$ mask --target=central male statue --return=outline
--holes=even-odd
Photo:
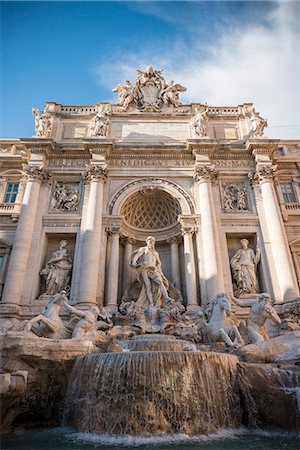
[[[166,302],[173,302],[173,298],[169,297],[167,292],[168,286],[168,282],[162,271],[161,263],[159,255],[155,248],[155,237],[149,236],[146,240],[146,246],[140,248],[131,255],[129,263],[131,267],[137,270],[139,282],[142,282],[145,289],[147,302],[151,306],[160,306],[158,303],[160,297],[159,293],[162,295]],[[138,299],[138,303],[142,302],[143,291]],[[159,292],[155,293],[155,287],[158,287]]]

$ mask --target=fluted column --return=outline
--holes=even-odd
[[[195,169],[195,173],[194,177],[198,186],[201,220],[201,229],[203,256],[205,275],[205,283],[206,287],[207,301],[211,302],[217,293],[224,290],[224,285],[222,275],[219,271],[219,266],[221,269],[221,265],[219,261],[220,255],[219,237],[214,209],[212,193],[212,182],[216,177],[213,165],[198,165]]]
[[[129,262],[130,257],[133,252],[133,243],[137,241],[130,237],[126,237],[125,244],[124,258],[123,265],[123,290],[127,287],[132,283],[133,274],[134,270],[130,267]]]
[[[79,298],[78,304],[83,305],[89,305],[96,304],[100,258],[101,244],[102,206],[103,208],[103,192],[106,175],[106,170],[103,166],[97,165],[92,165],[85,175],[85,181],[90,183],[90,189],[88,202],[87,215],[84,233],[83,247],[81,267],[81,274]]]
[[[173,281],[175,287],[180,290],[181,289],[180,268],[179,256],[178,245],[178,237],[173,237],[169,239],[168,238],[167,242],[171,247],[171,271],[172,283]]]
[[[194,233],[195,228],[189,225],[182,223],[181,227],[183,236],[184,246],[184,254],[185,276],[186,280],[187,302],[187,309],[195,309],[199,307],[197,299],[196,275],[194,254],[192,237]]]
[[[112,312],[116,312],[118,308],[117,303],[118,288],[119,262],[119,226],[110,226],[107,230],[111,237],[111,245],[109,262],[108,269],[107,287],[106,294],[106,305]]]
[[[277,168],[270,163],[268,164],[258,164],[256,173],[252,177],[252,183],[256,183],[260,185],[263,204],[264,216],[262,219],[267,230],[273,257],[273,262],[269,261],[271,278],[275,279],[272,286],[278,286],[279,292],[273,291],[277,302],[292,299],[299,295],[296,278],[294,271],[291,257],[282,218],[277,201],[274,185],[273,176]]]
[[[47,179],[48,175],[42,167],[27,165],[24,170],[27,180],[20,213],[11,255],[2,297],[2,304],[16,306],[20,306],[25,280],[26,270],[28,264],[38,206],[41,183]]]

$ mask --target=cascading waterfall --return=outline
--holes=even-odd
[[[65,407],[65,423],[71,424],[81,431],[95,433],[143,435],[166,433],[184,433],[193,435],[213,432],[220,428],[241,426],[241,412],[237,378],[237,357],[231,355],[209,352],[190,351],[188,342],[160,335],[136,337],[129,346],[140,350],[120,353],[93,354],[78,358],[72,371]],[[141,351],[143,344],[147,351]],[[156,346],[160,351],[153,351]]]

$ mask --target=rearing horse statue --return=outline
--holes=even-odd
[[[226,293],[218,293],[214,299],[212,304],[211,315],[209,322],[207,324],[207,333],[211,341],[212,342],[223,341],[229,346],[234,346],[234,341],[236,337],[238,344],[243,345],[244,342],[234,321],[231,315],[231,302],[230,295]]]

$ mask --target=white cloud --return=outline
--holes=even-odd
[[[128,52],[116,58],[114,63],[102,63],[95,69],[100,83],[108,87],[127,78],[135,80],[137,68],[142,68],[150,64],[157,68],[163,68],[166,79],[172,78],[187,87],[187,91],[182,97],[182,102],[206,102],[210,105],[235,105],[245,102],[252,102],[261,115],[268,119],[269,127],[266,132],[266,136],[290,139],[300,138],[300,29],[297,25],[300,9],[300,2],[282,2],[276,4],[273,10],[266,19],[266,25],[248,26],[243,23],[233,29],[227,28],[217,37],[214,45],[205,48],[205,42],[196,40],[192,46],[179,40],[167,51],[162,51],[159,47],[139,49],[135,52]],[[194,38],[197,35],[197,30],[193,29]],[[298,123],[298,128],[290,127]]]

